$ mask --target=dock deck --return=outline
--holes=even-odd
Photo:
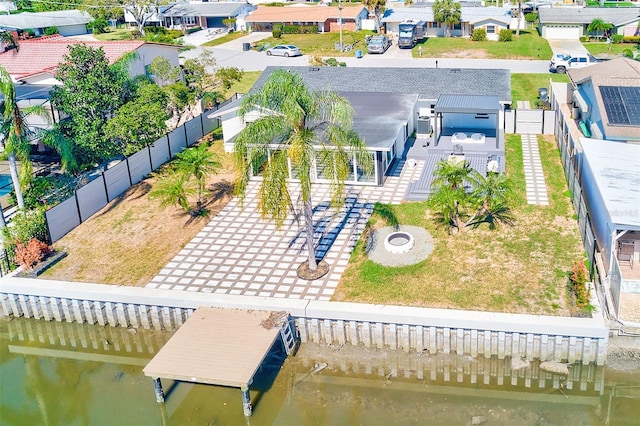
[[[158,402],[164,401],[160,379],[165,378],[179,381],[236,387],[243,391],[243,397],[248,398],[248,387],[252,383],[253,377],[279,336],[282,325],[278,318],[288,314],[267,311],[245,310],[199,307],[143,369],[144,375],[154,378]]]

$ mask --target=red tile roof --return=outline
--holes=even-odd
[[[0,66],[4,67],[13,78],[17,80],[24,77],[45,72],[53,72],[60,62],[64,61],[64,56],[69,54],[68,46],[77,43],[83,43],[95,49],[102,48],[109,62],[113,63],[124,54],[136,50],[146,43],[142,41],[85,41],[55,36],[19,41],[19,51],[13,49],[0,54]]]

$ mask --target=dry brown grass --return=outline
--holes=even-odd
[[[230,199],[228,195],[209,206],[209,216],[192,218],[185,212],[177,207],[160,208],[157,201],[149,200],[148,194],[157,180],[157,175],[153,174],[124,193],[91,218],[76,228],[56,243],[54,248],[66,250],[69,255],[43,274],[43,278],[61,280],[142,286],[146,284],[207,224],[211,217],[218,213]],[[209,186],[235,181],[230,156],[224,153],[221,140],[216,140],[211,147],[219,156],[223,165],[222,170],[210,179]]]

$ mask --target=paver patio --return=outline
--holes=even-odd
[[[147,287],[211,293],[321,300],[330,300],[346,267],[351,253],[373,210],[375,202],[398,204],[403,201],[408,185],[420,176],[423,162],[412,163],[404,168],[405,161],[399,161],[394,170],[402,171],[388,177],[384,187],[348,186],[345,205],[339,211],[329,207],[329,185],[315,184],[313,197],[315,230],[314,238],[317,243],[317,255],[329,263],[330,271],[324,278],[312,282],[297,278],[296,269],[307,257],[304,245],[305,237],[303,219],[296,220],[292,214],[281,230],[277,230],[273,222],[261,218],[257,208],[257,198],[258,182],[251,182],[247,191],[243,208],[236,197],[204,227],[201,232],[151,280]]]

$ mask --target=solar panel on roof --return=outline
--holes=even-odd
[[[600,86],[600,91],[608,118],[609,124],[613,125],[632,126],[636,126],[640,125],[640,87],[610,86]]]

